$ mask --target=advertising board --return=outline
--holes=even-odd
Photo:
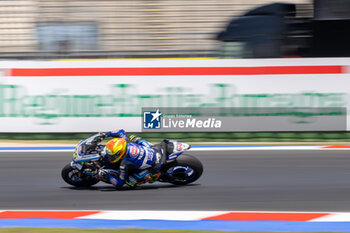
[[[96,132],[122,128],[132,132],[140,132],[142,128],[142,108],[172,108],[176,107],[191,108],[341,108],[347,109],[350,90],[350,74],[348,70],[350,59],[274,59],[252,60],[223,60],[212,59],[208,60],[128,60],[72,61],[0,61],[1,74],[0,81],[0,132]]]

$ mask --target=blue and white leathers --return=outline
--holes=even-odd
[[[125,156],[124,161],[133,165],[137,169],[143,170],[151,167],[155,164],[156,158],[156,153],[154,149],[141,145],[134,143],[127,143],[127,151]]]
[[[120,187],[125,184],[125,182],[128,177],[131,170],[141,170],[141,171],[149,169],[153,167],[160,162],[161,154],[153,149],[151,144],[145,140],[141,139],[136,142],[127,142],[127,150],[121,162],[120,167],[119,179],[116,186],[115,183],[117,182],[110,182],[117,187]],[[114,131],[108,132],[106,136],[111,137],[118,137],[123,138],[129,141],[129,139],[126,134],[124,130],[120,130],[118,131]],[[141,172],[139,175],[143,177],[136,177],[141,179],[151,172]]]

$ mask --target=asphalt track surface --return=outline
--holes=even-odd
[[[79,189],[66,184],[60,177],[61,168],[71,160],[71,152],[0,152],[0,209],[71,210],[208,210],[283,211],[350,211],[350,151],[321,150],[275,151],[220,151],[190,152],[202,161],[205,169],[201,178],[192,185],[184,186],[177,186],[161,183],[144,185],[138,189],[117,191],[107,184],[101,183],[89,189]]]

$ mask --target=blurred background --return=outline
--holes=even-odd
[[[344,45],[348,43],[350,36],[347,31],[350,25],[350,0],[295,0],[290,3],[278,3],[268,0],[112,0],[2,0],[0,4],[0,58],[20,58],[24,59],[47,58],[122,58],[196,57],[246,58],[257,57],[293,57],[350,56],[350,47]]]
[[[50,59],[146,58],[282,58],[315,57],[350,57],[350,32],[350,0],[296,0],[284,3],[267,0],[103,0],[1,0],[0,5],[0,59],[4,61],[15,59],[27,60]],[[336,133],[329,132],[304,134],[300,136],[294,133],[241,133],[233,132],[214,135],[219,140],[228,141],[233,139],[245,141],[250,140],[277,140],[291,141],[302,140],[311,141],[318,137],[318,141],[343,139],[350,140],[350,132]],[[199,132],[196,137],[200,142],[205,136]],[[46,90],[50,95],[56,90]],[[7,133],[0,138],[10,138]],[[181,133],[170,137],[182,137]],[[157,140],[165,135],[156,135]],[[339,90],[331,90],[342,95]],[[14,134],[14,138],[22,136]],[[39,137],[47,138],[47,134]],[[280,93],[275,89],[273,93]]]
[[[295,0],[291,3],[275,3],[269,0],[113,0],[101,0],[97,1],[87,0],[2,0],[0,4],[0,58],[42,58],[63,57],[67,58],[146,57],[228,57],[232,58],[259,57],[281,57],[346,56],[350,55],[350,49],[343,49],[349,38],[350,0]]]

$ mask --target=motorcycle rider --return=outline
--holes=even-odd
[[[166,146],[166,140],[156,145],[153,145],[140,137],[132,135],[129,138],[124,130],[120,130],[118,131],[111,131],[107,133],[98,133],[92,143],[96,144],[109,137],[113,137],[113,139],[109,140],[101,153],[102,158],[110,168],[101,168],[98,174],[98,178],[105,182],[113,184],[117,188],[121,188],[125,183],[131,187],[135,187],[146,182],[153,183],[160,177],[160,169],[165,160]],[[119,165],[119,172],[115,167],[113,170],[113,165]]]

